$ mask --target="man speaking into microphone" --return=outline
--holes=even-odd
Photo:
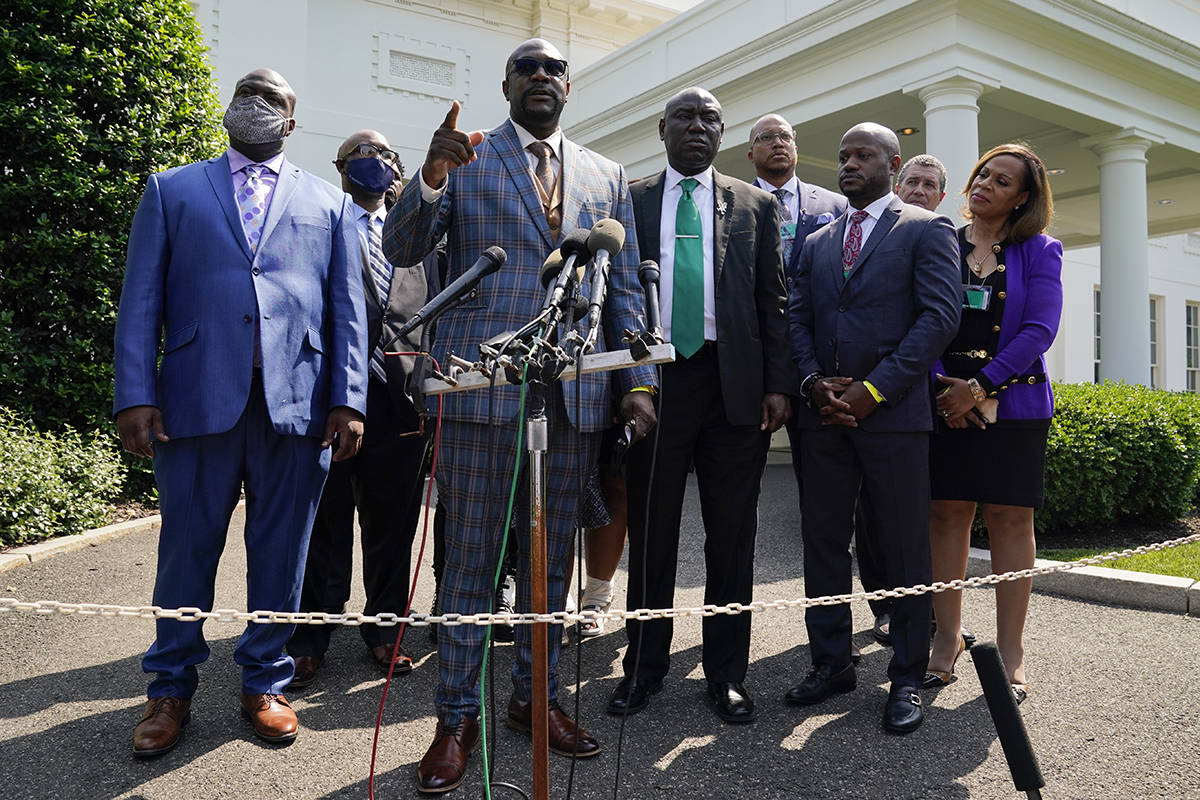
[[[384,253],[392,263],[416,263],[447,236],[448,281],[461,275],[488,246],[499,245],[509,254],[505,267],[482,280],[467,300],[439,319],[433,355],[444,365],[449,351],[473,358],[480,343],[500,333],[517,329],[540,313],[547,295],[540,279],[542,263],[567,234],[610,217],[623,224],[630,237],[612,258],[607,305],[596,351],[619,348],[622,330],[642,328],[637,312],[643,307],[636,277],[638,259],[629,191],[622,167],[566,139],[558,122],[570,89],[568,65],[555,46],[538,38],[521,43],[506,61],[502,90],[509,103],[509,119],[487,133],[459,131],[457,101],[434,134],[418,177],[405,188],[384,224]],[[443,613],[478,613],[490,610],[514,457],[525,479],[526,453],[516,453],[520,388],[500,384],[492,408],[488,390],[445,395],[438,473],[439,496],[448,514],[440,602]],[[586,375],[566,392],[557,384],[548,392],[549,448],[546,462],[548,591],[550,611],[562,610],[578,502],[576,473],[582,455],[589,466],[595,460],[600,432],[610,424],[609,375]],[[418,789],[430,793],[449,791],[463,781],[469,755],[479,741],[479,674],[486,628],[465,625],[443,627],[438,636],[440,679],[435,698],[438,724],[434,740],[418,766]],[[599,753],[600,744],[565,715],[556,703],[559,634],[549,635],[550,748],[557,753],[584,757]],[[641,436],[656,422],[651,393],[657,381],[652,367],[638,367],[618,373],[623,418],[635,420]],[[531,627],[519,625],[507,724],[519,730],[531,729]],[[527,501],[518,498],[518,609],[530,607]],[[580,409],[576,413],[575,389],[580,392]]]

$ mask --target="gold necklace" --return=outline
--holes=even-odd
[[[977,277],[981,277],[983,266],[984,263],[995,250],[999,243],[997,242],[992,245],[992,247],[984,249],[971,240],[976,249],[983,249],[983,255],[973,265],[969,265],[971,270]],[[972,225],[970,232],[973,236],[974,230]]]

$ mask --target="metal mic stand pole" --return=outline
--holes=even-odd
[[[548,448],[548,422],[546,414],[546,399],[547,387],[539,378],[528,382],[531,404],[526,430],[527,446],[529,456],[530,572],[532,614],[544,614],[548,612],[546,491],[545,484],[545,459]],[[548,623],[539,622],[532,626],[531,703],[533,800],[549,800],[548,680]]]

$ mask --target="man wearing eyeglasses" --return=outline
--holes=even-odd
[[[366,302],[369,357],[367,388],[367,426],[357,458],[332,464],[313,526],[301,599],[301,611],[342,613],[350,595],[355,511],[357,507],[361,532],[363,581],[366,595],[365,614],[404,613],[407,604],[412,543],[419,516],[426,439],[420,429],[418,412],[404,387],[413,366],[413,356],[384,356],[384,351],[416,352],[420,338],[419,328],[403,340],[392,341],[395,331],[421,307],[427,295],[424,266],[394,266],[382,256],[382,234],[386,194],[403,176],[403,166],[381,132],[363,129],[346,139],[339,148],[334,164],[341,175],[341,187],[353,200],[352,212],[362,256],[360,273]],[[287,644],[296,665],[291,690],[313,684],[336,626],[299,625]],[[412,660],[396,640],[399,627],[364,624],[359,629],[372,661],[385,672],[404,674],[412,671]]]
[[[507,59],[502,89],[509,104],[509,119],[485,134],[458,130],[459,105],[456,101],[433,136],[419,176],[406,187],[384,226],[384,253],[392,263],[415,263],[446,234],[449,282],[464,273],[487,247],[498,244],[508,253],[505,267],[484,279],[464,303],[438,319],[434,354],[444,365],[446,353],[471,354],[489,337],[517,329],[538,315],[546,299],[539,277],[543,262],[566,234],[610,217],[625,226],[625,246],[613,256],[598,351],[620,348],[622,330],[644,328],[637,312],[644,306],[636,280],[638,252],[628,187],[622,167],[566,139],[558,125],[570,89],[568,65],[557,48],[542,39],[532,39],[519,45]],[[505,532],[505,511],[515,468],[519,487],[528,487],[524,468],[515,465],[521,392],[517,386],[498,385],[492,408],[488,391],[455,393],[445,396],[437,481],[447,517],[440,606],[444,614],[488,612],[495,595],[494,576]],[[610,374],[597,374],[548,390],[549,446],[546,462],[548,595],[550,611],[562,610],[578,503],[578,467],[595,462],[601,432],[611,424]],[[429,793],[446,792],[462,783],[469,755],[479,742],[479,675],[487,629],[476,625],[444,626],[438,634],[440,681],[434,700],[439,720],[433,742],[418,765],[418,790]],[[601,746],[559,708],[556,698],[560,633],[556,627],[549,634],[550,749],[564,756],[593,757]],[[508,726],[523,732],[531,730],[531,626],[518,625]],[[622,414],[643,436],[656,422],[650,391],[657,382],[651,366],[616,373],[623,389]],[[518,611],[530,608],[528,535],[518,535]],[[528,501],[516,499],[519,531],[527,531]]]

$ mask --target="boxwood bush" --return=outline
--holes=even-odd
[[[1050,431],[1047,450],[1045,507],[1036,514],[1038,531],[1051,532],[1128,520],[1153,524],[1176,520],[1200,499],[1200,395],[1152,390],[1141,386],[1110,382],[1103,384],[1055,384],[1056,412]]]
[[[124,471],[114,438],[97,431],[86,437],[70,429],[56,435],[38,430],[10,409],[0,407],[0,524],[0,546],[6,547],[64,534],[78,533],[105,523],[109,507],[120,491]]]

